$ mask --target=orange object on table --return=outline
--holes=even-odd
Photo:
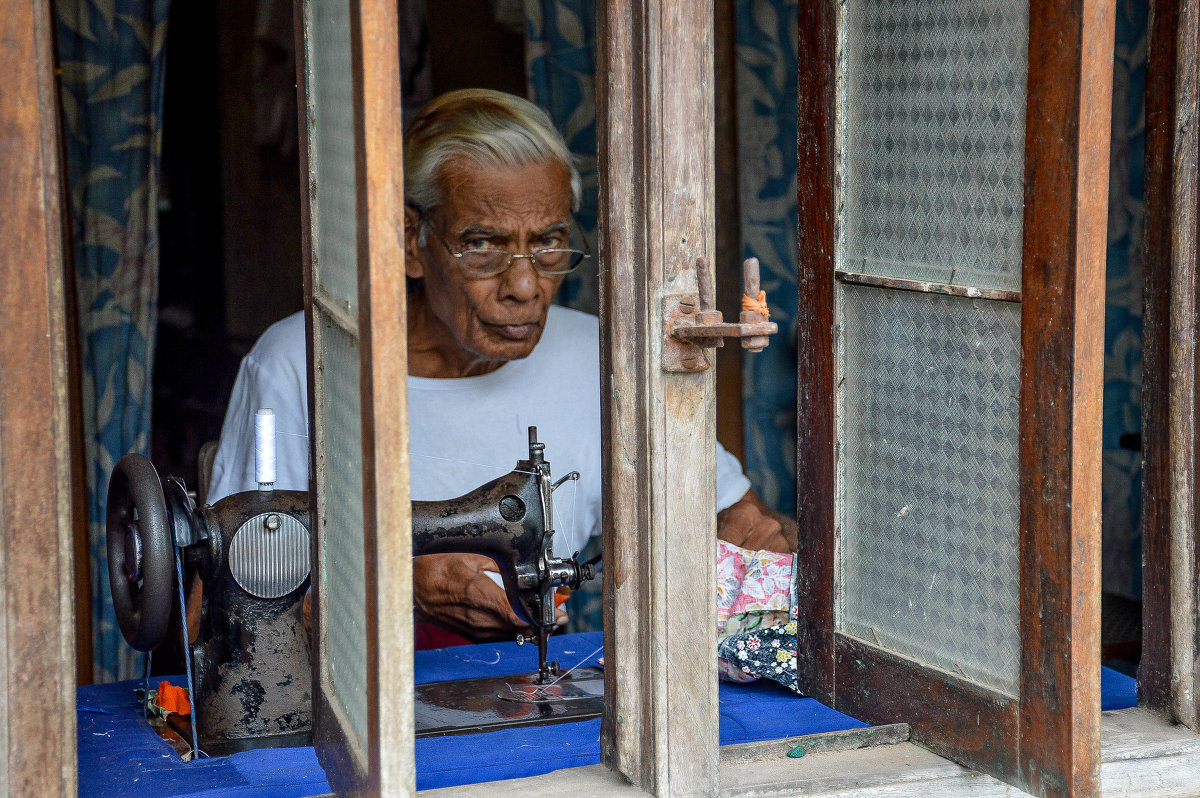
[[[182,715],[190,715],[191,708],[186,689],[173,685],[168,681],[164,680],[159,683],[156,699],[157,705],[167,711]]]

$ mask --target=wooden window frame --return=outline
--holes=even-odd
[[[0,270],[0,438],[0,794],[74,796],[77,792],[75,691],[76,687],[72,502],[65,266],[66,232],[58,102],[53,42],[55,26],[48,1],[13,5],[0,16],[0,50],[8,65],[5,90],[0,93],[0,139],[6,155],[0,160],[0,190],[5,198],[5,210],[0,213],[0,244],[5,252]]]
[[[63,231],[59,179],[56,108],[50,58],[53,29],[46,3],[40,2],[5,17],[6,47],[22,47],[20,55],[9,60],[17,66],[9,85],[12,91],[0,95],[0,112],[6,140],[24,142],[21,151],[38,154],[35,158],[6,160],[0,171],[0,182],[9,188],[5,196],[31,199],[20,206],[22,213],[0,217],[0,242],[8,252],[31,253],[37,257],[12,262],[24,268],[5,269],[1,277],[5,290],[0,292],[0,315],[6,330],[20,332],[0,338],[0,453],[22,451],[22,469],[0,469],[0,524],[10,531],[9,519],[20,518],[25,529],[30,519],[40,518],[39,528],[56,530],[56,535],[29,536],[0,535],[0,614],[6,625],[0,636],[0,646],[9,653],[0,675],[4,723],[0,727],[0,788],[6,785],[11,791],[69,795],[75,794],[74,666],[72,652],[75,625],[72,618],[71,513],[66,412],[62,389],[66,385],[65,346],[67,324],[63,308]],[[719,782],[727,785],[721,792],[732,795],[769,789],[814,791],[840,789],[833,774],[843,772],[842,787],[848,782],[864,785],[864,793],[886,785],[896,795],[895,786],[909,784],[909,795],[930,795],[930,786],[936,782],[946,787],[946,794],[1007,795],[1007,786],[939,759],[907,744],[895,752],[882,749],[809,757],[798,762],[780,757],[779,745],[757,747],[761,756],[726,749],[716,760],[716,724],[707,720],[708,703],[702,694],[703,712],[692,716],[671,703],[672,693],[656,693],[642,675],[667,653],[627,634],[614,637],[609,654],[619,673],[613,672],[614,702],[606,721],[605,760],[615,771],[601,766],[563,770],[543,777],[492,783],[496,791],[511,794],[559,793],[573,788],[585,794],[641,794],[641,787],[629,784],[618,772],[659,793],[714,793]],[[612,601],[633,614],[615,619],[622,625],[633,622],[643,629],[663,629],[671,641],[671,632],[693,634],[700,607],[707,607],[712,592],[661,572],[661,559],[646,559],[643,554],[661,555],[666,544],[662,504],[677,494],[660,492],[665,474],[622,461],[608,467],[624,471],[625,485],[608,498],[624,518],[648,522],[650,539],[641,539],[639,526],[620,528],[610,521],[610,559],[607,589]],[[621,357],[630,360],[624,371],[613,370],[606,378],[609,453],[621,457],[620,440],[635,444],[638,456],[661,460],[663,455],[636,437],[636,431],[654,425],[662,436],[663,414],[652,407],[657,389],[643,383],[660,379],[654,357],[659,323],[653,309],[644,306],[654,291],[634,279],[648,267],[632,262],[614,263],[608,278],[605,331],[615,341],[607,345],[606,369]],[[374,552],[378,570],[398,578],[379,588],[376,598],[375,650],[380,663],[375,683],[403,684],[412,678],[407,665],[411,653],[410,596],[403,574],[410,561],[404,533],[407,528],[407,450],[394,442],[405,435],[403,414],[390,416],[391,429],[382,428],[378,421],[365,430],[372,445],[376,473],[384,474],[366,508],[377,519],[392,518],[386,536],[392,543]],[[612,184],[606,202],[615,221],[635,217],[657,198],[657,211],[667,218],[678,210],[680,198],[662,188],[670,182],[664,179],[653,192],[640,192],[638,207],[621,207],[625,200],[617,186],[640,190],[630,168],[640,164],[643,179],[669,144],[664,133],[672,124],[695,118],[682,97],[666,103],[647,81],[661,78],[616,63],[613,54],[607,52],[597,73],[609,77],[602,84],[607,136],[624,130],[624,149],[611,154],[606,169],[624,182]],[[1189,731],[1185,736],[1162,721],[1154,727],[1149,715],[1135,710],[1106,717],[1103,781],[1118,780],[1133,794],[1150,794],[1173,785],[1182,788],[1195,783],[1195,774],[1200,771],[1200,746]],[[1169,257],[1148,258],[1147,281],[1153,264],[1172,263],[1180,270],[1167,282],[1147,287],[1147,413],[1157,409],[1150,399],[1162,403],[1167,387],[1161,360],[1151,363],[1150,344],[1164,344],[1166,319],[1173,321],[1172,335],[1196,343],[1196,316],[1183,314],[1195,297],[1180,295],[1184,287],[1195,286],[1195,192],[1175,183],[1168,209],[1148,207],[1149,223],[1166,221],[1176,239]],[[363,790],[370,793],[410,793],[414,790],[411,732],[411,690],[392,690],[373,710],[372,771],[379,776]],[[397,136],[390,99],[380,105],[364,102],[364,157],[361,174],[370,179],[362,194],[367,206],[364,239],[370,249],[378,240],[369,234],[390,215],[399,191],[398,170],[387,164]],[[365,0],[358,20],[360,60],[381,70],[380,82],[362,91],[365,99],[377,90],[390,97],[387,81],[397,87],[386,33],[394,29],[393,11],[377,0]],[[608,0],[601,13],[623,37],[598,37],[625,47],[635,44],[643,66],[654,60],[663,37],[661,6],[643,1],[625,19],[626,4]],[[380,326],[375,340],[404,341],[402,290],[382,272],[368,268],[363,285],[369,301],[364,305]],[[1147,567],[1192,568],[1195,528],[1189,516],[1181,520],[1169,545],[1147,539]],[[1153,428],[1147,419],[1147,450],[1160,458],[1158,477],[1154,477],[1147,457],[1148,498],[1170,471],[1161,466],[1194,454],[1194,436],[1181,439],[1162,432],[1170,425]],[[666,243],[657,237],[691,222],[654,220],[654,228],[634,218],[632,227],[602,244],[611,259],[623,246],[627,255],[644,254],[648,242]],[[1161,117],[1150,102],[1151,146],[1158,142],[1159,124],[1178,129],[1183,117],[1181,97],[1194,104],[1194,70],[1183,76],[1169,80],[1178,107]],[[381,394],[384,383],[402,387],[405,374],[401,355],[373,346],[367,369]],[[802,164],[806,146],[821,153],[823,128],[805,108],[822,89],[819,81],[802,88],[801,129]],[[831,213],[831,206],[802,204],[801,247],[819,245],[824,213]],[[1153,601],[1166,602],[1179,613],[1195,607],[1195,593],[1182,592],[1178,587],[1147,586],[1147,614]],[[826,27],[805,24],[817,5],[803,4],[800,43],[832,48]],[[21,423],[29,403],[53,395],[53,425]],[[1148,169],[1148,186],[1168,175],[1172,158],[1192,152],[1193,143],[1179,142],[1177,134],[1170,158],[1160,155],[1156,166]],[[657,286],[690,285],[677,264],[665,269],[660,254],[656,274],[643,277]],[[1169,647],[1151,641],[1153,618],[1148,617],[1147,656],[1171,662],[1169,673],[1184,675],[1178,660],[1169,660]],[[629,724],[640,716],[622,717],[619,712],[629,706],[657,724],[648,738],[629,731]],[[55,682],[56,710],[46,715],[41,694],[27,688],[30,683],[44,684],[48,673]],[[678,548],[711,543],[710,529],[682,530],[683,540],[674,544]],[[681,759],[685,751],[679,743],[689,739],[700,744],[700,765],[691,768]],[[1195,65],[1195,35],[1173,52],[1179,64]],[[655,603],[662,597],[696,616],[676,621]],[[613,329],[613,322],[631,310],[625,302],[642,302],[624,334]],[[1155,41],[1163,34],[1169,16],[1161,2],[1155,4]],[[1158,419],[1175,418],[1165,408],[1188,419],[1189,403],[1163,404]],[[627,388],[640,396],[632,414],[621,404],[617,393]],[[1170,707],[1170,701],[1156,705],[1148,684],[1143,687],[1143,705]],[[814,290],[812,270],[801,273],[801,290]],[[1195,31],[1195,4],[1185,7],[1188,30]],[[1148,247],[1162,254],[1160,232],[1148,236]],[[1178,633],[1175,626],[1163,625],[1156,630],[1165,640]],[[1193,382],[1196,364],[1193,359],[1179,365]],[[633,500],[636,496],[661,503],[653,511]],[[682,37],[668,29],[666,39],[678,48]],[[801,383],[802,406],[812,407],[811,397]],[[470,794],[478,785],[444,792]],[[821,512],[821,504],[811,504],[801,512]],[[622,107],[631,112],[627,117],[613,119]],[[47,729],[44,717],[56,718],[60,721]],[[28,373],[10,366],[15,363],[30,366]],[[715,674],[707,686],[715,696]],[[686,725],[680,738],[675,736],[678,724]],[[1156,440],[1166,453],[1165,458],[1154,448]],[[1166,481],[1178,491],[1177,476]],[[368,258],[368,262],[384,266],[379,259]],[[1182,508],[1177,503],[1171,507],[1177,515]],[[705,378],[705,390],[711,392],[711,383]],[[707,41],[702,30],[696,41]],[[610,621],[618,614],[609,608]],[[29,729],[36,717],[37,731]],[[897,759],[909,763],[897,768]]]
[[[1155,0],[1151,4],[1146,96],[1145,241],[1143,340],[1143,646],[1138,688],[1140,705],[1175,723],[1200,731],[1200,679],[1195,669],[1200,662],[1200,586],[1197,582],[1197,443],[1200,430],[1197,414],[1197,322],[1200,306],[1197,297],[1198,180],[1196,170],[1200,142],[1194,123],[1200,100],[1200,78],[1198,74],[1200,7],[1197,3]]]

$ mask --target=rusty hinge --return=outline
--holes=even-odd
[[[698,294],[668,294],[663,297],[664,338],[662,362],[664,371],[675,373],[693,373],[707,369],[710,362],[705,349],[723,346],[725,337],[741,338],[743,348],[757,352],[769,345],[769,336],[778,330],[777,324],[769,321],[760,289],[759,263],[756,257],[743,262],[744,294],[743,309],[737,322],[724,322],[722,313],[716,309],[712,278],[705,259],[697,259],[696,266]]]

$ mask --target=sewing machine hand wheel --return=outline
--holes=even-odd
[[[118,461],[109,483],[106,514],[106,537],[109,574],[114,607],[122,633],[131,646],[140,651],[150,651],[165,639],[174,597],[175,570],[172,529],[159,476],[150,461],[141,455],[129,454]]]

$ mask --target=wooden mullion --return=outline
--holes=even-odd
[[[839,669],[836,708],[858,719],[877,724],[893,723],[899,717],[910,726],[912,738],[936,751],[952,750],[954,759],[962,764],[1011,779],[1016,776],[1018,701],[980,686],[968,680],[897,655],[839,632],[835,637],[835,654]]]
[[[707,3],[609,0],[599,4],[598,53],[601,184],[602,325],[605,464],[606,691],[607,703],[602,742],[604,760],[642,788],[659,795],[716,795],[718,768],[714,596],[715,586],[715,473],[712,374],[667,374],[662,367],[662,295],[697,288],[694,265],[699,258],[711,263],[714,251],[712,6]]]
[[[929,281],[850,272],[838,270],[835,275],[839,282],[847,284],[940,295],[1011,302],[1019,302],[1021,298],[1019,291],[965,285],[941,283]]]
[[[1093,795],[1099,792],[1100,740],[1099,658],[1101,423],[1103,373],[1104,281],[1114,22],[1113,0],[1037,0],[1030,5],[1022,294],[1022,358],[1019,436],[1020,553],[1022,662],[1020,684],[1019,784],[1040,795]]]
[[[1198,197],[1196,164],[1200,154],[1200,141],[1194,123],[1200,100],[1198,65],[1200,10],[1195,3],[1159,0],[1151,3],[1146,96],[1146,183],[1143,340],[1143,642],[1138,684],[1140,704],[1175,722],[1200,729],[1200,697],[1196,680],[1198,616],[1196,520],[1197,384],[1197,275]]]
[[[834,617],[836,487],[836,416],[834,316],[835,203],[837,4],[829,0],[800,4],[799,35],[798,191],[799,223],[798,233],[797,412],[797,516],[800,527],[795,569],[798,600],[797,664],[800,689],[828,704],[834,703],[835,672],[833,639]]]

